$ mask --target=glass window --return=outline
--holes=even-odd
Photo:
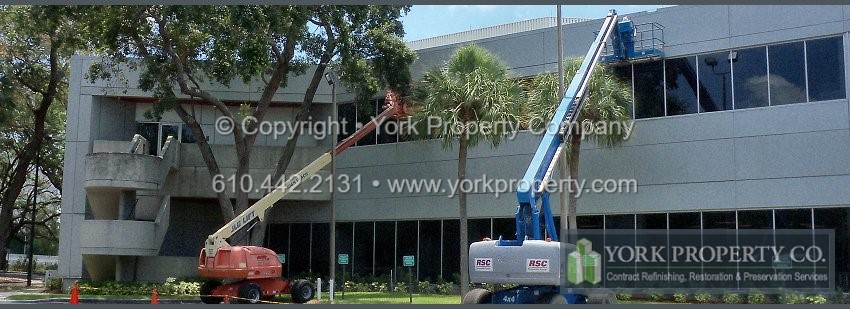
[[[516,239],[516,222],[514,218],[493,218],[493,229],[492,233],[493,235],[492,239],[497,239],[501,236],[503,239],[510,240]]]
[[[267,234],[265,247],[269,248],[278,254],[286,254],[286,260],[282,271],[284,276],[290,276],[287,272],[290,255],[288,250],[289,238],[289,224],[269,224],[267,228],[268,236]]]
[[[837,99],[841,99],[845,98],[845,87],[843,45],[842,37],[833,37],[828,38],[806,41],[807,64],[808,68],[808,79],[809,95],[810,101],[815,101]]]
[[[195,143],[196,141],[191,131],[191,128],[187,125],[182,123],[181,128],[181,143]]]
[[[161,126],[162,134],[162,139],[159,144],[159,148],[163,147],[169,136],[173,136],[176,139],[178,139],[180,135],[179,134],[179,125],[174,124],[176,125],[163,125]]]
[[[323,276],[327,276],[329,272],[327,268],[331,265],[329,260],[330,258],[330,245],[329,241],[330,225],[329,223],[312,223],[311,262],[310,266],[311,268],[311,272],[319,274]]]
[[[686,213],[669,213],[669,225],[670,229],[701,229],[700,220],[700,213],[696,212],[690,212]]]
[[[734,211],[718,211],[714,212],[703,212],[702,216],[703,226],[704,229],[735,229],[737,225]]]
[[[355,222],[355,233],[354,252],[350,264],[354,264],[350,268],[356,273],[362,275],[371,275],[373,272],[373,240],[374,231],[373,222]]]
[[[589,215],[587,216],[576,216],[576,222],[578,229],[604,229],[604,216],[600,215]]]
[[[634,101],[634,95],[632,92],[633,87],[632,82],[632,65],[619,65],[610,67],[613,74],[617,79],[627,85],[632,95],[631,100],[628,105],[629,111],[629,115],[633,115]]]
[[[335,244],[336,248],[335,252],[337,255],[342,254],[348,254],[350,260],[353,252],[353,223],[349,222],[336,222],[336,237]],[[334,264],[336,266],[337,272],[337,276],[341,278],[342,272],[342,265],[339,265],[335,259]],[[350,265],[345,267],[347,273],[346,278],[350,278],[351,267]]]
[[[419,221],[419,251],[420,257],[417,257],[416,261],[419,271],[419,281],[426,281],[435,282],[440,275],[441,233],[441,224],[439,220]]]
[[[159,143],[158,138],[159,123],[142,122],[144,123],[137,123],[136,133],[141,135],[143,137],[148,141],[148,155],[157,155],[157,147],[154,146]]]
[[[698,108],[697,103],[697,93],[696,89],[697,85],[696,57],[688,57],[684,58],[666,59],[666,93],[667,115],[676,115],[697,113]]]
[[[667,229],[667,217],[666,213],[657,213],[655,214],[637,214],[636,217],[636,229]]]
[[[605,229],[635,229],[635,215],[628,214],[626,215],[605,215]]]
[[[773,229],[773,217],[772,210],[747,210],[745,211],[738,211],[738,229]]]
[[[344,104],[338,104],[338,118],[340,122],[340,130],[338,137],[338,141],[341,141],[348,137],[356,131],[356,109],[355,104],[351,103]]]
[[[776,229],[812,229],[812,209],[784,209],[782,210],[775,210],[775,219]]]
[[[357,111],[357,122],[364,126],[373,119],[377,115],[376,110],[377,100],[370,100],[369,103],[364,104],[364,106],[358,106]],[[367,145],[374,145],[376,142],[376,131],[374,130],[367,134],[359,141],[357,143],[358,146]]]
[[[850,208],[828,208],[824,209],[814,209],[815,229],[829,229],[834,231],[835,259],[836,257],[835,265],[837,273],[847,273],[850,269],[850,246],[846,241],[850,235]]]
[[[455,274],[459,274],[460,270],[460,263],[458,258],[460,254],[459,220],[443,220],[443,255],[442,260],[443,262],[442,275],[445,280],[449,281],[453,280]]]
[[[396,226],[397,230],[396,245],[396,255],[395,259],[397,267],[396,274],[401,274],[401,272],[407,272],[407,268],[403,266],[403,256],[411,255],[415,256],[415,262],[420,262],[421,260],[417,252],[417,236],[418,234],[417,221],[398,221]],[[407,276],[401,277],[395,277],[399,280],[403,279],[406,280]]]
[[[803,42],[795,42],[783,44],[768,46],[769,67],[770,99],[770,105],[780,105],[794,103],[806,102],[805,75],[804,51]]]
[[[634,65],[634,92],[636,109],[635,112],[635,118],[641,118],[660,117],[665,115],[664,106],[664,78],[663,61],[642,62]]]
[[[394,143],[398,142],[397,127],[397,123],[392,119],[386,119],[376,130],[378,131],[377,144]],[[376,100],[376,115],[383,111],[384,107],[385,99],[381,98],[383,99]]]
[[[731,67],[729,60],[729,51],[698,56],[699,76],[699,96],[700,112],[706,112],[728,110],[732,109]]]
[[[395,250],[395,222],[375,222],[375,276],[388,275],[395,265],[394,254]]]
[[[290,245],[290,255],[287,256],[287,262],[289,266],[289,274],[296,276],[300,274],[306,273],[309,271],[311,255],[310,254],[310,233],[311,231],[310,224],[306,223],[299,223],[295,224],[291,224]]]
[[[469,244],[479,241],[486,237],[491,239],[491,232],[490,219],[469,219],[467,228],[468,232],[468,238]]]
[[[756,47],[732,52],[732,57],[734,81],[734,101],[735,109],[741,109],[768,106],[767,70],[766,47]]]

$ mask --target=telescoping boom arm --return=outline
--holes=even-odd
[[[545,185],[549,180],[557,163],[558,158],[570,136],[582,107],[589,83],[591,74],[605,46],[605,42],[610,36],[617,23],[617,12],[611,11],[604,20],[603,25],[566,90],[553,118],[547,126],[546,132],[535,153],[531,162],[517,188],[518,205],[516,214],[517,240],[520,244],[527,237],[531,239],[542,239],[540,228],[540,212],[543,212],[547,233],[552,240],[557,241],[556,226],[549,205],[549,193],[544,191]],[[542,204],[538,209],[537,204],[542,199]]]
[[[231,246],[226,240],[235,234],[255,220],[263,221],[267,210],[307,179],[329,164],[332,159],[332,152],[328,151],[310,163],[262,198],[237,216],[214,233],[210,235],[205,243],[206,257],[215,257],[218,248]],[[389,117],[401,117],[404,113],[404,109],[396,93],[388,91],[385,102],[385,110],[350,136],[336,145],[333,151],[338,155],[369,133]]]

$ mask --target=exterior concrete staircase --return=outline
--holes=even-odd
[[[158,256],[168,228],[170,219],[170,196],[167,192],[170,183],[174,181],[179,162],[180,144],[175,137],[168,137],[162,148],[161,156],[148,155],[149,142],[137,133],[126,148],[118,150],[118,143],[105,141],[99,146],[96,141],[94,152],[87,155],[85,159],[85,188],[92,219],[88,219],[81,225],[80,236],[83,261],[92,280],[114,280],[118,281],[135,280],[139,256]]]

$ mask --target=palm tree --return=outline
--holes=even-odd
[[[631,120],[631,113],[628,106],[632,99],[631,91],[628,85],[619,80],[607,67],[598,64],[592,72],[585,102],[579,114],[578,124],[586,121],[607,123],[622,122]],[[536,76],[528,85],[528,115],[535,116],[539,119],[551,119],[560,102],[562,95],[558,93],[558,79],[557,74],[546,72]],[[580,130],[574,129],[565,153],[568,160],[570,179],[578,179],[581,139]],[[626,133],[622,130],[615,130],[606,135],[599,135],[591,134],[586,136],[605,148],[619,146],[624,140]],[[568,220],[570,229],[577,229],[576,220],[577,199],[576,192],[576,182],[570,181],[569,206]],[[565,83],[569,83],[581,65],[581,59],[576,58],[565,61],[564,70]],[[533,126],[543,126],[547,124],[538,121],[527,124]]]
[[[418,138],[433,139],[440,139],[444,149],[450,149],[457,139],[458,149],[458,180],[461,184],[466,178],[466,164],[468,147],[475,147],[482,140],[496,148],[505,136],[506,126],[494,125],[492,131],[475,130],[475,125],[482,123],[517,123],[523,94],[519,82],[511,78],[508,73],[508,67],[494,55],[482,48],[472,45],[468,45],[459,48],[443,66],[429,69],[415,87],[413,94],[415,113],[411,116],[411,120],[418,132]],[[467,211],[466,191],[458,189],[457,195],[459,199],[460,239],[460,274],[461,298],[469,291]],[[437,119],[442,124],[451,124],[456,130],[428,130],[427,125],[430,119],[433,124]]]

